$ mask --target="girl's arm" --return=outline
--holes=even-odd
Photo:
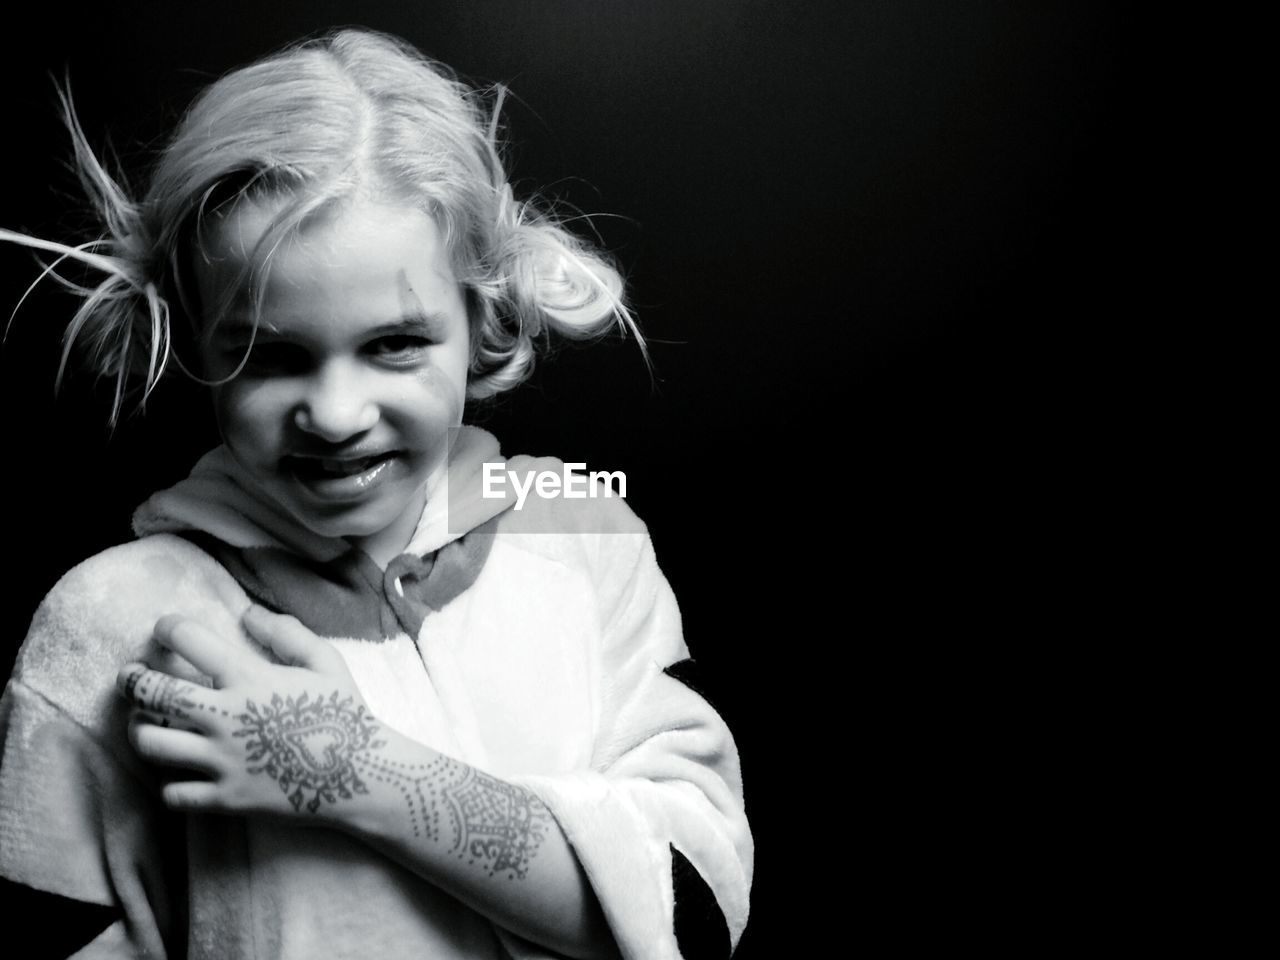
[[[170,782],[163,789],[163,800],[171,809],[301,818],[348,833],[428,879],[506,929],[571,958],[615,958],[619,953],[591,886],[561,828],[540,799],[527,788],[500,780],[389,729],[369,713],[339,653],[292,618],[252,607],[243,620],[248,632],[288,665],[270,664],[229,646],[196,621],[165,617],[156,624],[155,639],[213,678],[216,689],[207,689],[133,662],[120,671],[121,690],[141,709],[130,730],[138,754],[159,765],[195,771],[205,779]]]

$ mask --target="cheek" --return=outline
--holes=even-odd
[[[434,419],[439,419],[447,426],[456,426],[461,423],[466,383],[466,364],[459,367],[455,364],[447,366],[436,364],[425,369],[419,374],[418,388],[428,399],[429,407],[435,414]]]
[[[213,407],[218,428],[225,442],[241,448],[274,443],[280,430],[279,425],[286,405],[271,390],[245,382],[233,382],[213,390]]]

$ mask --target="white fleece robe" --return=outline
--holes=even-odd
[[[665,669],[688,659],[676,601],[657,565],[647,531],[621,499],[527,500],[522,508],[479,496],[479,463],[502,461],[492,436],[463,427],[407,553],[427,557],[471,531],[492,539],[463,591],[427,614],[412,637],[384,612],[381,637],[319,630],[343,655],[373,715],[415,740],[536,793],[553,812],[584,868],[625,958],[699,960],[732,952],[746,925],[753,856],[736,749],[726,725],[704,699]],[[268,548],[324,565],[350,549],[344,543],[315,536],[248,491],[225,449],[206,456],[188,481],[149,500],[134,519],[141,539],[95,556],[67,574],[39,607],[0,706],[0,875],[37,889],[119,909],[124,915],[76,955],[84,958],[186,954],[193,960],[312,960],[317,957],[434,958],[542,958],[554,955],[497,927],[429,882],[342,833],[254,818],[171,814],[159,805],[155,771],[140,763],[126,739],[127,706],[114,689],[116,672],[127,660],[156,658],[150,634],[157,617],[174,611],[199,620],[234,642],[257,649],[238,624],[251,596],[226,567],[181,534],[201,533],[240,550]],[[560,461],[514,458],[509,468],[561,470]],[[388,573],[386,590],[404,591]]]

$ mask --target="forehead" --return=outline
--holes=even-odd
[[[355,322],[367,315],[372,321],[419,306],[431,313],[465,309],[443,234],[431,217],[417,207],[360,199],[312,213],[296,225],[289,225],[290,198],[271,200],[243,200],[227,211],[207,218],[193,266],[205,310],[217,303],[233,317],[250,309],[255,291],[260,309],[284,320],[294,314]]]

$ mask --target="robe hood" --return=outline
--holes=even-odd
[[[383,569],[361,550],[341,538],[315,534],[264,494],[224,445],[203,456],[187,479],[148,498],[135,513],[132,526],[138,537],[163,533],[177,534],[206,550],[228,570],[256,603],[295,616],[320,636],[380,640],[403,633],[416,638],[426,617],[465,591],[476,580],[488,557],[497,518],[516,503],[514,493],[482,496],[484,463],[506,463],[494,436],[478,428],[465,426],[452,431],[448,460],[428,481],[427,503],[407,547]],[[532,460],[517,456],[510,464]]]
[[[199,532],[237,548],[271,547],[284,549],[312,560],[329,561],[353,549],[344,539],[314,533],[264,495],[224,444],[205,455],[184,480],[151,496],[135,512],[132,523],[135,535]],[[465,425],[451,432],[448,460],[428,481],[428,501],[404,553],[420,557],[433,553],[515,505],[515,495],[505,488],[502,496],[482,496],[482,475],[484,463],[505,463],[497,439],[480,428]]]

